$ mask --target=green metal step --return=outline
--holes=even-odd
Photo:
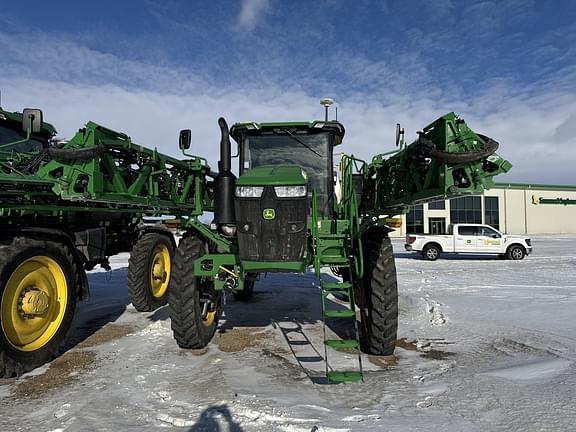
[[[324,298],[328,298],[328,296],[332,296],[333,297],[332,301],[336,301],[336,303],[341,304],[348,306],[350,305],[351,293],[347,290],[335,290],[329,291],[323,290],[322,294]]]
[[[348,290],[352,288],[352,284],[348,282],[335,282],[321,281],[321,287],[323,290],[330,291],[341,291]]]
[[[349,382],[358,381],[362,379],[362,373],[354,371],[344,371],[340,372],[334,371],[329,371],[327,375],[328,380],[334,382]]]
[[[356,349],[360,346],[359,345],[358,341],[354,339],[346,339],[342,340],[338,339],[328,339],[323,342],[328,346],[337,349]]]
[[[332,233],[318,233],[318,238],[321,239],[344,239],[350,237],[346,234]]]
[[[324,317],[333,318],[342,318],[355,317],[356,315],[355,311],[350,310],[346,309],[347,310],[324,310],[323,313]]]
[[[328,256],[321,256],[319,261],[323,264],[330,265],[337,265],[343,267],[347,267],[351,264],[349,264],[349,259],[344,257]]]

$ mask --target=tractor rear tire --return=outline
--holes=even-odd
[[[130,300],[137,311],[142,312],[152,311],[166,304],[168,300],[168,291],[171,274],[174,249],[172,242],[168,236],[156,233],[146,233],[134,245],[130,254],[128,270],[128,292]]]
[[[57,354],[71,327],[76,305],[76,289],[79,279],[72,253],[66,246],[58,242],[25,237],[16,237],[8,244],[0,247],[0,378],[18,376],[52,360]]]
[[[194,276],[194,261],[205,253],[206,249],[205,242],[194,236],[183,237],[176,250],[173,265],[173,270],[169,293],[169,313],[174,337],[179,347],[187,349],[197,349],[204,348],[212,339],[217,327],[220,310],[220,295],[214,291],[212,282],[205,278]]]
[[[363,282],[363,304],[360,310],[361,319],[360,334],[362,351],[366,353],[381,356],[392,355],[396,344],[398,320],[398,295],[396,271],[392,246],[391,242],[387,235],[383,236],[366,236],[364,243],[364,258],[365,262]]]

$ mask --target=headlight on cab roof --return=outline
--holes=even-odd
[[[262,196],[264,188],[263,186],[237,186],[236,189],[236,195],[237,197],[248,198],[258,198]]]
[[[281,198],[298,197],[305,197],[307,192],[305,184],[300,186],[275,186],[274,189],[277,197]]]

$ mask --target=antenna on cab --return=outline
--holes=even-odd
[[[320,100],[320,104],[325,107],[325,121],[328,121],[328,109],[333,103],[334,105],[334,99],[330,98],[324,98]]]

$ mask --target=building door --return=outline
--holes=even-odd
[[[445,234],[446,232],[446,218],[437,217],[435,218],[429,218],[429,233],[435,235],[441,234]]]

